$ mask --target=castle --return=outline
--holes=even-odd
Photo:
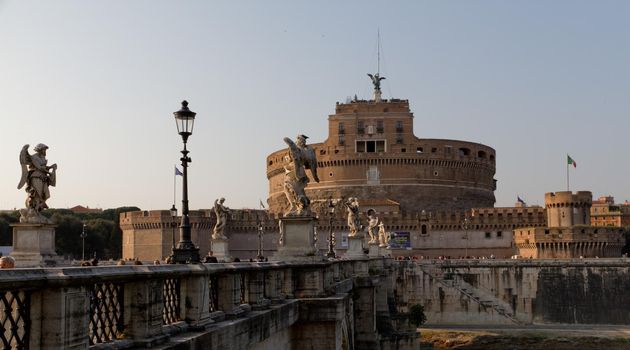
[[[513,207],[494,208],[496,154],[494,148],[469,141],[419,138],[413,134],[413,116],[407,100],[381,98],[376,86],[374,100],[352,100],[345,103],[336,103],[334,114],[328,116],[329,134],[325,142],[309,144],[316,152],[320,183],[311,180],[306,189],[314,214],[320,218],[317,228],[319,250],[326,250],[328,233],[332,229],[336,235],[336,248],[340,254],[348,247],[346,213],[341,202],[350,197],[357,197],[361,206],[361,220],[366,225],[367,210],[373,209],[392,238],[392,255],[436,257],[494,256],[500,258],[510,257],[532,242],[520,240],[520,230],[515,241],[513,230],[525,227],[534,232],[556,225],[555,207],[527,206],[520,202]],[[242,258],[253,258],[257,253],[259,232],[264,232],[263,248],[268,253],[276,249],[278,238],[278,220],[286,210],[288,204],[283,191],[284,164],[288,155],[287,148],[272,153],[265,159],[269,184],[268,210],[233,210],[226,229],[233,255]],[[123,231],[123,258],[160,259],[169,255],[177,232],[175,228],[179,219],[170,217],[168,211],[121,213],[121,227]],[[193,227],[192,238],[204,255],[211,249],[209,241],[215,218],[211,210],[205,209],[190,213]],[[328,203],[331,198],[338,203],[330,228],[328,213]],[[576,214],[574,224],[589,225],[589,220]],[[616,244],[610,255],[621,254]],[[579,192],[578,196],[586,202],[586,193]],[[548,257],[543,254],[526,254],[533,257]],[[584,206],[580,213],[588,211]]]

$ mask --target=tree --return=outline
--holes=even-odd
[[[83,223],[76,216],[67,214],[56,213],[52,215],[51,219],[56,225],[55,242],[57,254],[65,256],[68,255],[74,258],[81,258],[82,241],[80,237],[83,227]]]
[[[409,322],[416,327],[418,327],[426,322],[426,316],[424,313],[424,307],[419,304],[415,304],[410,307],[409,316]]]

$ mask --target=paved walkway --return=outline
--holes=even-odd
[[[517,334],[526,335],[529,333],[550,333],[559,336],[575,336],[614,337],[630,338],[630,325],[595,325],[573,324],[550,324],[548,325],[454,325],[423,325],[419,330],[448,331],[460,331],[483,332],[502,334]]]

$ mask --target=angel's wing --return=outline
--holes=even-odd
[[[367,75],[373,80],[374,80],[374,79],[373,75],[368,73]]]
[[[31,162],[31,158],[28,152],[29,145],[28,144],[24,145],[20,153],[19,158],[22,170],[21,174],[21,178],[17,188],[20,189],[26,184],[28,176],[28,171],[27,166],[32,163]]]
[[[310,169],[313,177],[319,183],[319,179],[317,173],[317,161],[314,149],[312,147],[308,147],[306,150],[305,155],[306,156],[305,163],[305,168]]]

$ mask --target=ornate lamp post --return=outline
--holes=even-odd
[[[264,228],[262,223],[260,220],[258,223],[258,237],[259,243],[258,247],[257,260],[262,262],[264,258],[263,253],[264,252],[263,247]]]
[[[329,221],[329,237],[328,241],[329,245],[327,254],[325,255],[329,258],[335,258],[336,256],[334,249],[335,245],[335,236],[333,230],[333,220],[335,209],[335,205],[332,199],[329,199],[328,207]]]
[[[468,216],[466,214],[465,217],[463,221],[462,222],[462,227],[465,231],[466,246],[465,249],[465,257],[467,260],[468,256],[468,252],[469,240],[468,232],[470,220]]]
[[[171,217],[173,218],[173,222],[177,216],[177,209],[175,206],[175,204],[174,203],[172,207],[170,210]],[[172,249],[176,248],[175,247],[175,225],[172,225]]]
[[[85,238],[87,237],[87,233],[85,232],[86,224],[83,224],[82,231],[83,232],[79,235],[82,239],[82,261],[85,261]]]
[[[192,134],[196,112],[189,110],[187,101],[183,101],[181,109],[174,113],[176,123],[179,135],[181,135],[183,141],[184,147],[181,152],[183,156],[181,158],[183,170],[183,179],[182,214],[182,218],[180,226],[180,240],[175,248],[173,248],[173,259],[175,263],[197,263],[200,261],[199,250],[191,240],[191,229],[189,217],[187,175],[187,171],[188,163],[192,161],[188,156],[189,152],[186,147],[188,138]]]

